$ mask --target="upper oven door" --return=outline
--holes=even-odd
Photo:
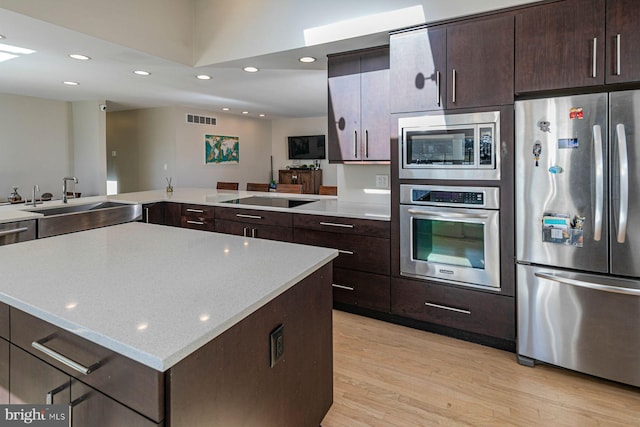
[[[399,118],[398,123],[399,157],[401,165],[398,177],[412,179],[485,179],[495,180],[500,179],[500,159],[496,147],[499,147],[499,111],[478,113],[418,116]]]
[[[500,288],[499,211],[495,210],[446,208],[409,205],[400,205],[400,250],[401,274],[406,276],[443,281],[469,286]]]

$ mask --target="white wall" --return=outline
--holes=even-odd
[[[58,198],[61,196],[62,178],[73,173],[73,150],[71,126],[72,114],[70,103],[16,95],[0,94],[0,200],[6,200],[13,186],[18,186],[21,196],[30,198],[33,185],[38,184],[40,188],[40,193],[49,192]]]
[[[81,192],[83,196],[102,195],[106,194],[106,136],[105,132],[106,120],[106,113],[100,109],[100,105],[106,103],[103,101],[72,102],[73,166],[73,175],[77,177],[80,182],[75,186],[76,192]]]
[[[248,182],[268,182],[272,139],[271,124],[269,120],[248,118],[179,107],[168,107],[108,113],[107,119],[108,139],[107,143],[109,179],[118,179],[120,193],[164,188],[169,177],[175,187],[196,187],[215,188],[217,181],[239,182],[242,190]],[[240,162],[236,164],[205,164],[205,138],[207,134],[239,137]],[[186,114],[194,114],[216,118],[216,125],[186,123]],[[116,157],[110,157],[113,150],[117,150]]]

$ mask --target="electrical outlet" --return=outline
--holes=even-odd
[[[284,325],[280,324],[277,328],[270,333],[270,367],[274,367],[276,363],[280,360],[283,355],[284,349],[284,339],[283,335],[284,331]]]
[[[376,175],[376,187],[379,188],[388,188],[389,186],[389,176],[387,175]]]
[[[111,157],[115,157],[117,156],[117,152],[116,150],[112,150],[111,155],[113,156]]]

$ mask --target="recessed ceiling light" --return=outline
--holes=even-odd
[[[299,58],[299,61],[305,63],[311,63],[316,61],[316,58],[307,56]]]
[[[243,111],[242,114],[245,115],[250,113],[247,111]]]
[[[69,54],[68,56],[73,59],[85,61],[91,59],[90,57],[82,54]]]
[[[265,114],[259,114],[260,117],[265,117]]]
[[[196,78],[202,80],[210,80],[212,77],[209,75],[203,74],[199,74],[201,75],[197,75]]]
[[[259,69],[255,67],[251,66],[246,66],[248,67],[244,67],[243,70],[250,73],[254,73],[259,71]]]
[[[229,108],[227,107],[223,107],[222,110],[225,111],[229,111]]]
[[[137,70],[133,72],[134,74],[142,76],[148,76],[152,73],[142,70]]]
[[[64,81],[63,84],[71,86],[78,86],[79,84],[78,82],[72,81]]]
[[[2,39],[6,38],[4,35],[0,34],[0,39]]]

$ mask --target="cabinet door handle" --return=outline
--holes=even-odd
[[[452,71],[452,102],[455,103],[456,101],[456,71],[454,68]]]
[[[255,238],[257,234],[257,230],[254,228],[252,228],[251,231],[251,237],[254,238]]]
[[[236,214],[236,217],[242,218],[257,219],[263,219],[263,217],[258,215],[242,214]]]
[[[147,207],[145,207],[145,223],[149,223],[149,208]]]
[[[320,225],[335,227],[348,228],[354,229],[352,228],[356,227],[352,224],[346,224],[327,222],[320,222]]]
[[[621,34],[617,34],[616,37],[616,69],[615,74],[619,76],[621,75]]]
[[[595,78],[597,77],[597,37],[593,37],[593,48],[592,73],[592,77]]]
[[[88,393],[83,395],[74,400],[68,404],[69,410],[69,427],[73,427],[73,411],[75,407],[89,398],[92,391]]]
[[[46,397],[45,403],[48,405],[52,405],[54,396],[59,393],[66,389],[70,386],[70,382],[68,381],[59,386],[47,392]]]
[[[365,130],[365,157],[367,158],[369,157],[368,142],[368,130]]]
[[[189,224],[198,225],[204,225],[204,222],[191,220],[189,220],[185,221]]]
[[[338,249],[338,252],[342,254],[353,255],[356,253],[354,251],[342,250]]]
[[[470,315],[472,311],[468,310],[452,307],[438,304],[427,302],[425,302],[425,305],[431,307],[459,313]]]
[[[187,212],[198,213],[204,213],[204,210],[198,209],[187,208],[186,210]]]
[[[94,371],[100,366],[100,362],[97,362],[90,366],[86,367],[79,363],[59,353],[44,345],[47,342],[54,338],[56,336],[50,336],[45,338],[38,341],[33,341],[31,345],[36,349],[47,355],[55,360],[76,371],[85,375],[87,375]]]
[[[436,98],[436,104],[439,108],[441,105],[441,76],[439,71],[436,71],[436,91],[437,89]]]
[[[243,237],[248,237],[247,234],[248,227],[243,227]]]
[[[19,228],[9,230],[1,231],[0,232],[0,237],[6,236],[9,235],[17,234],[28,231],[28,228],[26,227],[21,227]]]
[[[350,291],[354,291],[355,289],[356,288],[344,285],[336,284],[335,283],[331,285],[333,287]]]
[[[354,133],[354,157],[357,158],[358,158],[358,151],[357,130],[355,130]]]

